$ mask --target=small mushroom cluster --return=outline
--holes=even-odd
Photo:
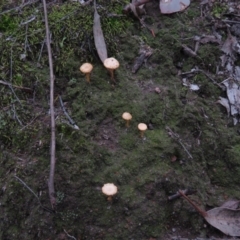
[[[102,189],[102,193],[106,195],[107,195],[107,199],[109,202],[113,202],[112,201],[113,196],[117,193],[118,189],[113,183],[107,183],[103,185]],[[130,120],[132,119],[132,115],[128,112],[124,112],[122,115],[122,117],[126,122],[126,127],[128,128],[130,125]],[[139,128],[141,138],[143,138],[144,134],[144,133],[147,129],[147,125],[144,123],[139,123],[138,126],[138,130]]]
[[[128,128],[130,124],[130,120],[132,119],[132,115],[128,112],[124,112],[122,115],[122,117],[126,122],[126,127]],[[141,138],[145,137],[144,136],[144,133],[147,129],[147,125],[144,123],[139,123],[138,126],[138,130],[139,128]]]
[[[105,58],[104,65],[105,67],[110,73],[111,80],[114,81],[114,71],[118,68],[120,64],[119,63],[115,58],[111,57],[106,59]],[[89,63],[85,63],[80,66],[80,71],[84,74],[85,74],[86,79],[89,84],[90,82],[90,76],[93,69],[93,65]]]

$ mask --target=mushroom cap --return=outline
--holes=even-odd
[[[139,123],[138,125],[138,129],[141,131],[143,131],[147,130],[147,125],[144,123]]]
[[[122,115],[122,118],[125,120],[131,120],[132,119],[132,115],[130,113],[126,112],[125,111]]]
[[[119,64],[118,60],[114,59],[116,58],[111,57],[104,60],[104,65],[107,69],[111,69],[113,70],[118,68],[120,64]]]
[[[111,196],[117,193],[117,187],[112,183],[106,183],[102,188],[102,192],[106,195]]]
[[[93,65],[89,63],[85,63],[80,66],[80,71],[83,73],[90,73],[92,71],[93,67]]]

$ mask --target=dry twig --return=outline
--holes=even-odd
[[[15,85],[12,85],[11,83],[1,80],[0,79],[0,84],[2,84],[10,87],[10,86],[24,91],[28,92],[32,92],[32,89],[31,88],[23,87]]]
[[[55,156],[56,148],[55,130],[54,101],[54,80],[53,65],[51,48],[50,43],[50,35],[48,22],[48,18],[46,2],[47,1],[43,0],[44,13],[45,21],[46,37],[46,41],[48,52],[49,65],[50,75],[50,104],[51,124],[51,143],[50,152],[51,156],[50,171],[48,183],[50,201],[53,209],[55,208],[56,202],[55,192],[54,183],[55,166],[56,160]]]
[[[179,135],[173,132],[171,128],[167,126],[166,129],[168,132],[169,136],[170,136],[175,140],[183,147],[184,151],[188,154],[189,158],[193,159],[192,155],[191,155],[185,146],[182,142],[182,141],[179,136]]]
[[[11,9],[1,12],[0,15],[3,15],[8,13],[12,11],[19,11],[23,9],[25,7],[29,5],[30,5],[40,2],[37,0],[32,0],[34,1],[29,1],[23,4],[21,4],[21,5]]]
[[[76,240],[77,239],[73,236],[72,236],[69,234],[68,233],[65,229],[63,229],[67,236],[72,239]]]
[[[69,121],[71,125],[72,125],[74,129],[79,130],[79,128],[76,124],[74,120],[70,117],[65,108],[61,97],[59,94],[59,99],[61,106],[62,109],[65,115]]]
[[[48,208],[43,206],[39,198],[35,192],[21,179],[15,175],[14,174],[14,178],[15,178],[25,187],[33,194],[38,201],[39,204],[43,209],[48,211],[52,213],[53,212],[52,210]],[[22,159],[19,158],[17,159],[22,161]]]
[[[200,72],[202,73],[212,81],[214,85],[215,84],[216,85],[223,90],[226,88],[219,83],[214,80],[209,74],[210,73],[208,73],[201,69],[195,68],[190,71],[188,72],[181,73],[182,76],[186,75]]]

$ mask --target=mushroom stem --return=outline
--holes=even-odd
[[[140,131],[140,136],[142,139],[144,135],[144,131]]]
[[[128,128],[130,124],[130,120],[126,120],[126,127]]]
[[[85,76],[88,83],[90,83],[90,73],[86,73]]]
[[[107,201],[111,202],[112,200],[112,196],[108,196]]]
[[[109,68],[110,76],[111,80],[114,81],[115,81],[114,78],[114,70],[110,69]]]

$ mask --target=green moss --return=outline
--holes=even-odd
[[[92,34],[93,14],[93,5],[82,6],[77,3],[70,2],[53,6],[49,11],[49,21],[52,40],[51,44],[54,61],[55,84],[56,144],[56,160],[55,185],[57,197],[57,208],[54,215],[46,210],[50,207],[47,185],[50,161],[50,124],[48,91],[49,87],[49,73],[47,52],[44,44],[45,30],[43,20],[43,12],[38,10],[38,6],[25,6],[19,15],[10,13],[6,15],[6,27],[1,38],[1,66],[0,78],[19,86],[34,88],[32,94],[14,88],[15,94],[6,86],[0,85],[0,105],[2,110],[0,116],[0,165],[0,181],[2,212],[0,239],[34,239],[39,232],[39,239],[44,239],[61,237],[64,229],[71,235],[80,239],[139,239],[162,238],[170,226],[178,226],[188,230],[189,224],[198,237],[204,233],[202,227],[202,218],[192,213],[189,206],[178,199],[172,202],[166,202],[167,197],[180,189],[197,188],[195,197],[199,197],[204,205],[218,205],[226,196],[239,197],[239,138],[235,127],[227,127],[230,121],[216,102],[221,92],[203,73],[196,74],[188,80],[200,86],[200,91],[194,92],[183,86],[178,74],[177,62],[183,65],[182,71],[190,71],[192,67],[199,66],[209,73],[215,73],[215,63],[221,54],[218,47],[211,44],[201,45],[198,52],[199,58],[188,57],[181,52],[183,43],[193,48],[191,37],[200,33],[194,24],[205,25],[204,18],[200,21],[192,21],[199,15],[198,4],[193,3],[185,12],[172,15],[152,15],[146,19],[148,24],[161,23],[154,39],[147,29],[141,28],[139,22],[129,18],[109,17],[110,14],[121,14],[122,7],[130,1],[109,1],[99,0],[97,2],[109,55],[114,56],[120,61],[120,67],[115,71],[116,83],[112,83],[106,70],[97,58]],[[131,73],[131,67],[143,43],[154,49],[153,55],[144,63],[136,74]],[[118,192],[110,203],[101,192],[101,186],[107,182],[114,182],[118,187]],[[90,85],[79,71],[80,63],[90,60],[94,65]],[[57,97],[59,93],[62,97],[66,110],[79,127],[79,130],[73,129],[62,110]],[[44,209],[40,207],[38,202],[31,192],[13,177],[16,173],[39,197]],[[127,130],[121,115],[126,111],[130,112],[133,118]],[[142,139],[136,126],[141,122],[145,122],[149,127]],[[22,23],[33,14],[37,18],[26,26],[11,27],[12,23]],[[171,135],[167,130],[168,125],[176,135]],[[160,95],[154,91],[157,86],[161,89]],[[26,54],[26,58],[20,60],[21,54]],[[9,69],[9,61],[12,60],[12,69]],[[176,161],[172,161],[173,156],[177,157]],[[11,35],[10,41],[4,41]]]
[[[2,15],[0,18],[0,31],[6,32],[7,31],[11,32],[16,29],[18,24],[17,24],[16,20],[9,15]]]

